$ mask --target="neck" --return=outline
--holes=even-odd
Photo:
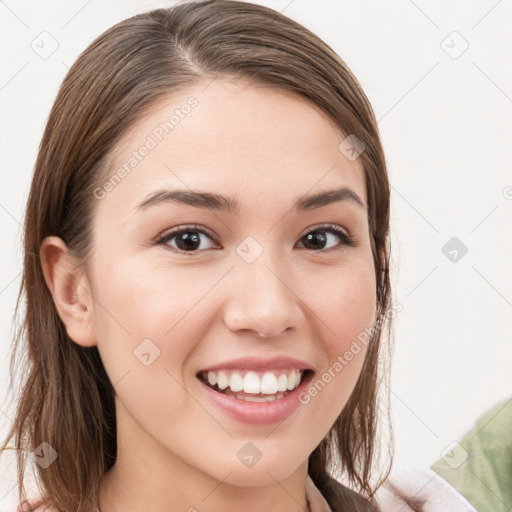
[[[266,465],[265,456],[251,468],[246,468],[235,456],[231,462],[210,460],[206,457],[200,460],[203,464],[202,468],[191,465],[174,453],[170,452],[133,422],[128,429],[130,420],[125,417],[122,422],[125,428],[117,432],[117,456],[115,464],[99,483],[98,500],[100,512],[136,512],[149,509],[153,512],[194,512],[205,510],[212,512],[224,512],[232,510],[242,510],[246,512],[280,512],[284,510],[291,512],[303,512],[308,510],[306,494],[307,460],[294,472],[283,478],[278,467]],[[226,463],[226,471],[218,469],[222,463]]]
[[[264,510],[268,512],[275,512],[285,510],[292,512],[312,511],[303,481],[302,492],[289,490],[290,485],[280,482],[275,485],[262,488],[233,486],[223,482],[217,482],[207,490],[196,483],[194,491],[188,491],[192,486],[186,484],[186,479],[179,482],[171,482],[163,488],[151,483],[140,474],[136,478],[128,477],[128,473],[120,474],[119,469],[115,466],[101,479],[98,496],[100,512],[135,512],[149,509],[153,512],[197,512],[205,508],[210,512],[224,512],[231,510],[244,510],[244,512],[254,512]]]

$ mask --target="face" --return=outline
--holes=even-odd
[[[118,422],[118,460],[194,475],[201,474],[239,486],[264,486],[283,480],[307,465],[308,456],[325,436],[344,407],[359,376],[366,349],[362,343],[354,350],[354,339],[375,321],[376,285],[368,228],[364,173],[360,159],[350,160],[338,148],[345,137],[318,108],[290,93],[238,81],[220,80],[202,84],[161,102],[133,127],[116,148],[111,169],[118,177],[95,191],[94,246],[88,265],[91,292],[94,298],[92,322],[97,346],[115,391]],[[265,381],[265,396],[275,395],[275,382],[287,389],[286,396],[267,402],[248,401],[225,394],[238,385],[261,385]],[[336,198],[305,201],[307,197],[345,188]],[[292,392],[294,368],[305,369],[299,387]],[[197,375],[209,369],[212,388]],[[227,380],[231,385],[221,393],[219,386]],[[262,397],[249,390],[244,396]]]

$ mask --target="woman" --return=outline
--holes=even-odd
[[[385,159],[372,109],[355,77],[332,49],[304,27],[269,8],[224,0],[183,4],[135,16],[112,27],[94,41],[70,68],[53,105],[39,151],[26,212],[24,273],[19,297],[25,294],[27,308],[23,329],[18,333],[16,351],[27,350],[30,362],[15,420],[5,444],[14,438],[19,460],[20,502],[26,498],[22,484],[27,452],[31,452],[43,496],[25,508],[61,511],[212,510],[380,510],[374,493],[389,472],[389,454],[377,469],[377,400],[383,332],[390,334],[393,312],[389,275],[389,187]],[[332,477],[338,466],[345,486]]]

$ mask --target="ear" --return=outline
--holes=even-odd
[[[93,304],[93,299],[90,285],[83,269],[74,267],[75,260],[70,254],[65,243],[61,238],[54,236],[44,238],[40,248],[40,259],[45,280],[51,294],[59,316],[64,324],[68,335],[75,343],[85,347],[97,345],[94,327]]]

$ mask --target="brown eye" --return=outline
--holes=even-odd
[[[182,228],[169,232],[156,240],[155,244],[162,244],[178,252],[187,252],[191,253],[211,249],[211,247],[204,247],[205,243],[203,240],[212,240],[212,238],[206,231],[190,226],[191,227]]]
[[[316,251],[324,250],[326,249],[325,245],[331,241],[337,239],[341,240],[341,243],[335,245],[327,248],[329,249],[337,245],[341,248],[345,246],[355,246],[355,239],[339,227],[335,225],[330,225],[328,226],[322,226],[306,233],[301,239],[302,243],[309,249]]]

